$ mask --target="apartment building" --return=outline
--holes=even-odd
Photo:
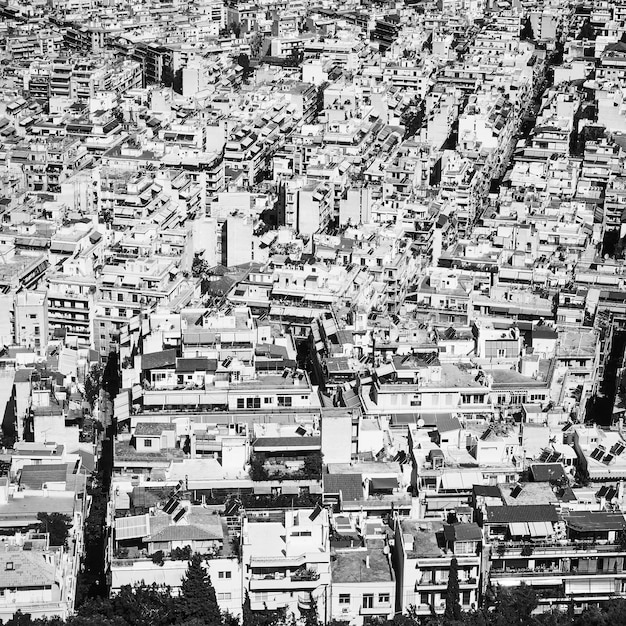
[[[315,509],[285,510],[265,521],[260,519],[244,519],[242,527],[242,566],[244,570],[244,586],[249,595],[251,610],[273,609],[285,607],[293,614],[309,610],[315,602],[319,616],[328,616],[328,592],[331,581],[330,548],[330,532],[328,511],[321,507]]]
[[[439,521],[397,520],[395,520],[393,558],[397,580],[396,610],[404,612],[412,606],[418,615],[442,614],[445,608],[445,596],[450,568],[453,558],[457,562],[461,605],[466,611],[479,600],[481,574],[481,557],[478,549],[482,546],[482,530],[474,523],[445,524]]]

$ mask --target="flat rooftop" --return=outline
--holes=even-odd
[[[442,550],[438,542],[437,533],[443,531],[443,522],[439,521],[426,521],[402,520],[401,525],[405,545],[409,558],[417,558],[421,557],[428,558],[438,557],[442,555]]]
[[[388,582],[393,581],[393,577],[389,562],[382,550],[374,549],[362,549],[336,553],[336,560],[331,561],[332,583],[357,583]]]

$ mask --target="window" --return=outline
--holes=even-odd
[[[362,607],[366,609],[370,609],[373,608],[374,600],[374,594],[364,594],[363,596],[363,600]]]
[[[425,605],[429,604],[429,594],[427,593],[420,593],[420,604]]]
[[[228,571],[220,571],[218,574],[218,578],[221,579],[230,579],[232,576],[232,572]]]
[[[124,298],[123,294],[119,293],[117,295],[117,301],[119,302],[123,302]]]
[[[350,602],[350,594],[340,594],[339,597],[339,604],[349,604]]]
[[[152,447],[152,443],[153,443],[151,439],[145,439],[144,442],[144,447]]]
[[[266,404],[270,404],[271,402],[271,398],[269,397],[264,397],[263,401],[265,405]]]
[[[463,591],[462,594],[462,605],[466,606],[470,604],[471,600],[471,592],[469,591]]]
[[[227,593],[218,593],[217,595],[217,599],[220,600],[231,600],[231,593],[229,592],[225,592]]]
[[[238,398],[237,401],[237,409],[241,409],[245,408],[245,400],[242,398]]]
[[[246,408],[251,409],[251,408],[258,409],[261,407],[260,398],[256,397],[258,398],[247,398],[246,401]]]
[[[278,396],[277,398],[279,407],[291,407],[292,405],[292,400],[291,396]]]
[[[390,600],[390,594],[386,593],[380,593],[378,597],[378,602],[381,604],[389,604]]]

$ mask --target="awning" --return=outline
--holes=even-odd
[[[396,477],[381,477],[377,478],[371,478],[371,488],[376,491],[381,490],[390,490],[397,489],[399,486],[398,481]]]
[[[390,364],[384,364],[375,370],[378,377],[383,377],[383,376],[391,374],[395,372],[395,368],[393,364],[389,363]]]
[[[149,514],[144,515],[125,517],[115,519],[115,530],[116,540],[124,540],[144,537],[150,534]]]
[[[530,535],[529,524],[524,522],[518,522],[509,524],[509,529],[511,536],[516,537],[525,537]]]
[[[442,489],[449,490],[461,490],[463,487],[463,481],[460,473],[456,472],[455,473],[449,472],[442,475],[442,484],[441,482]]]
[[[442,475],[442,489],[453,490],[471,490],[475,484],[481,485],[485,483],[481,472],[448,472]]]
[[[528,525],[531,537],[545,537],[549,536],[553,534],[553,529],[552,524],[545,522],[529,522]]]

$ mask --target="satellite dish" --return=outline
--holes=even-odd
[[[417,425],[419,428],[423,428],[425,425],[425,421],[421,418],[417,421]]]

